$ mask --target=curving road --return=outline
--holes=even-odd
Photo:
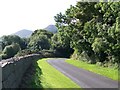
[[[55,68],[61,72],[72,80],[80,86],[80,87],[85,88],[92,88],[92,90],[96,88],[106,88],[106,89],[108,88],[112,88],[112,90],[115,88],[115,90],[119,90],[117,89],[118,87],[118,82],[116,81],[114,81],[110,79],[105,77],[91,72],[83,69],[82,68],[78,68],[72,65],[65,62],[65,58],[51,58],[53,59],[48,59],[47,62]],[[105,90],[105,89],[101,89],[104,90]]]

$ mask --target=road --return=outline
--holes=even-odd
[[[96,88],[106,88],[106,89],[108,88],[112,88],[112,89],[113,90],[113,88],[119,88],[118,87],[118,82],[110,79],[108,78],[94,73],[83,69],[82,68],[78,68],[72,65],[65,62],[65,58],[53,58],[52,60],[50,59],[47,60],[47,62],[62,73],[68,77],[81,87],[84,88],[93,88],[92,90]],[[101,89],[103,90],[105,89]],[[115,89],[116,90],[118,89]]]

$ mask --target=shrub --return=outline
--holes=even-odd
[[[101,66],[102,66],[102,63],[101,62],[97,62],[96,65]]]
[[[26,50],[22,50],[18,52],[15,56],[18,57],[18,56],[22,56],[34,53],[30,50],[28,49],[24,49]]]
[[[44,57],[55,57],[55,51],[53,50],[43,50],[40,52],[43,56]]]
[[[16,53],[17,55],[17,53],[20,49],[20,48],[19,44],[14,43],[14,44],[6,46],[3,51],[2,59],[5,59],[13,57]]]
[[[0,57],[2,59],[7,59],[7,55],[5,54],[1,54]]]

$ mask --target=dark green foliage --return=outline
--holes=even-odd
[[[26,48],[27,46],[27,42],[26,44],[27,40],[23,38],[18,37],[20,36],[14,35],[7,35],[9,36],[5,36],[1,37],[2,41],[2,46],[3,50],[6,46],[13,44],[11,43],[16,43],[20,45],[20,47],[22,50]]]
[[[45,30],[38,30],[34,31],[34,32],[30,38],[29,47],[33,50],[37,50],[50,49],[50,40],[53,34]]]
[[[120,36],[119,38],[120,32],[120,12],[119,14],[120,8],[120,2],[107,2],[109,3],[101,2],[97,3],[83,2],[77,2],[76,6],[70,6],[70,8],[65,11],[65,14],[60,13],[55,16],[56,25],[58,28],[58,33],[52,38],[53,42],[53,47],[57,48],[61,50],[62,50],[61,47],[65,47],[73,48],[75,52],[73,56],[77,58],[78,59],[80,59],[82,53],[85,52],[90,58],[87,60],[93,62],[98,61],[104,63],[104,62],[117,63],[120,61],[120,55],[119,57],[120,49]]]
[[[58,35],[59,34],[54,34],[54,35],[51,40],[51,44],[52,48],[53,49],[60,53],[61,53],[61,57],[68,57],[72,54],[74,50],[70,47],[70,41],[68,37],[64,38],[64,34]]]
[[[27,54],[32,53],[36,53],[41,51],[46,55],[44,56],[48,56],[52,57],[53,53],[58,53],[58,56],[60,53],[62,57],[68,57],[73,53],[72,57],[76,59],[80,59],[84,57],[88,62],[93,63],[100,62],[103,66],[105,62],[106,63],[110,63],[115,64],[120,62],[120,12],[120,2],[106,2],[108,3],[102,2],[93,2],[95,3],[87,2],[77,2],[76,6],[71,6],[66,10],[64,14],[60,13],[55,16],[56,25],[58,29],[58,33],[54,34],[45,30],[39,29],[40,30],[35,30],[34,32],[29,39],[21,39],[20,37],[12,35],[13,36],[3,36],[2,39],[2,46],[4,50],[2,57],[8,57],[7,55],[12,51],[13,47],[11,44],[15,43],[19,44],[22,51],[17,54],[20,55],[24,55],[21,53]],[[52,48],[53,52],[43,51],[46,50],[51,50]],[[25,50],[23,50],[27,48],[29,49]],[[12,56],[14,56],[13,53]]]
[[[14,56],[18,57],[19,56],[23,56],[28,55],[34,53],[34,51],[32,51],[29,49],[23,49],[25,50],[21,50]]]
[[[36,35],[33,39],[32,37],[32,41],[31,39],[29,45],[31,47],[33,47],[33,49],[37,49],[40,50],[45,49],[49,49],[50,47],[49,41],[48,40],[46,36],[47,35],[42,35],[38,36],[36,38]]]
[[[46,35],[48,39],[49,38],[50,39],[53,35],[54,34],[43,29],[37,29],[39,30],[35,30],[32,34],[32,36],[39,35]]]
[[[6,54],[0,54],[0,58],[3,59],[7,59],[8,58]]]
[[[6,46],[3,51],[2,53],[4,53],[2,55],[2,59],[5,59],[13,57],[16,53],[17,55],[17,53],[20,49],[20,48],[19,44],[15,43],[14,44]]]
[[[28,40],[27,38],[20,38],[19,36],[13,35],[8,35],[6,36],[2,36],[0,39],[2,40],[0,41],[2,48],[2,50],[0,54],[1,54],[0,57],[1,55],[2,59],[5,59],[13,57],[16,53],[17,54],[18,51],[23,50],[27,48]]]
[[[42,50],[41,52],[40,50],[40,53],[43,57],[48,58],[52,58],[57,56],[55,54],[57,53],[53,50]]]
[[[22,80],[19,88],[22,88],[20,89],[25,88],[38,88],[42,90],[42,88],[43,88],[40,80],[39,79],[42,74],[42,71],[40,67],[38,67],[38,63],[36,62],[35,62],[31,65],[30,69],[29,67],[28,69],[24,75],[23,79]]]

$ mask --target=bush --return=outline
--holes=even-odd
[[[97,62],[96,65],[101,66],[102,66],[102,63],[101,62]]]
[[[42,57],[48,57],[46,58],[51,57],[55,57],[55,51],[53,50],[42,50],[40,53],[44,56]]]
[[[26,50],[22,50],[18,52],[15,56],[18,57],[18,56],[22,56],[26,55],[31,54],[34,52],[28,49],[24,49]]]
[[[5,54],[1,54],[0,57],[2,59],[7,59],[7,55]]]
[[[20,48],[19,44],[14,43],[14,44],[6,46],[3,51],[2,59],[5,59],[13,57],[16,53],[17,55],[17,53],[20,49]]]
[[[63,57],[60,52],[59,52],[55,50],[43,50],[38,53],[40,54],[44,57],[48,57],[46,58],[53,57]]]

